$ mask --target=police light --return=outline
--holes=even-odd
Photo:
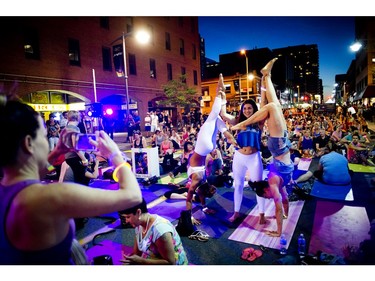
[[[106,112],[107,115],[112,115],[113,113],[113,109],[111,108],[107,108],[105,112]]]

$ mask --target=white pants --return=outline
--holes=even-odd
[[[233,159],[233,166],[234,192],[234,211],[239,213],[243,197],[243,191],[246,172],[249,170],[250,172],[250,181],[261,181],[263,178],[263,168],[260,151],[249,155],[245,155],[236,150]],[[265,209],[265,198],[256,195],[258,206],[259,213],[264,213]]]
[[[211,111],[209,115],[204,123],[200,129],[194,151],[198,154],[202,156],[207,156],[216,146],[216,141],[217,131],[223,132],[227,130],[225,123],[219,116],[221,110],[221,106],[222,100],[220,97],[216,97]]]

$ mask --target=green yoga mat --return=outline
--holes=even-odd
[[[168,183],[175,184],[179,184],[187,180],[187,173],[182,173],[176,177],[172,178],[168,175],[159,179],[158,182],[160,184],[170,184]]]
[[[366,166],[359,164],[350,164],[349,162],[349,169],[350,169],[355,172],[366,173],[375,173],[375,167],[370,166]]]

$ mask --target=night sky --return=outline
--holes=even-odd
[[[206,57],[219,61],[219,55],[242,50],[240,49],[268,48],[272,49],[307,44],[305,45],[317,44],[319,52],[320,73],[320,77],[323,81],[324,92],[325,96],[331,95],[335,81],[335,75],[340,74],[346,74],[351,62],[355,57],[354,53],[350,51],[349,47],[355,38],[355,32],[354,17],[349,16],[343,17],[321,17],[307,16],[303,17],[281,16],[244,17],[236,16],[232,17],[220,16],[218,17],[210,16],[199,17],[199,27],[200,35],[205,39]]]

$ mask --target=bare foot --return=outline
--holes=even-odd
[[[265,67],[261,70],[261,72],[263,75],[264,76],[269,75],[271,74],[271,70],[273,66],[274,62],[279,58],[275,58],[273,59],[267,63]]]
[[[240,213],[236,212],[232,215],[233,216],[228,219],[230,223],[231,221],[233,223],[239,216],[239,214]]]
[[[264,213],[260,213],[259,216],[259,224],[261,224],[262,225],[267,223],[267,221],[265,217]]]
[[[225,89],[223,76],[221,73],[219,76],[219,80],[217,85],[217,89],[216,90],[217,96],[221,95],[221,92],[225,92]]]

